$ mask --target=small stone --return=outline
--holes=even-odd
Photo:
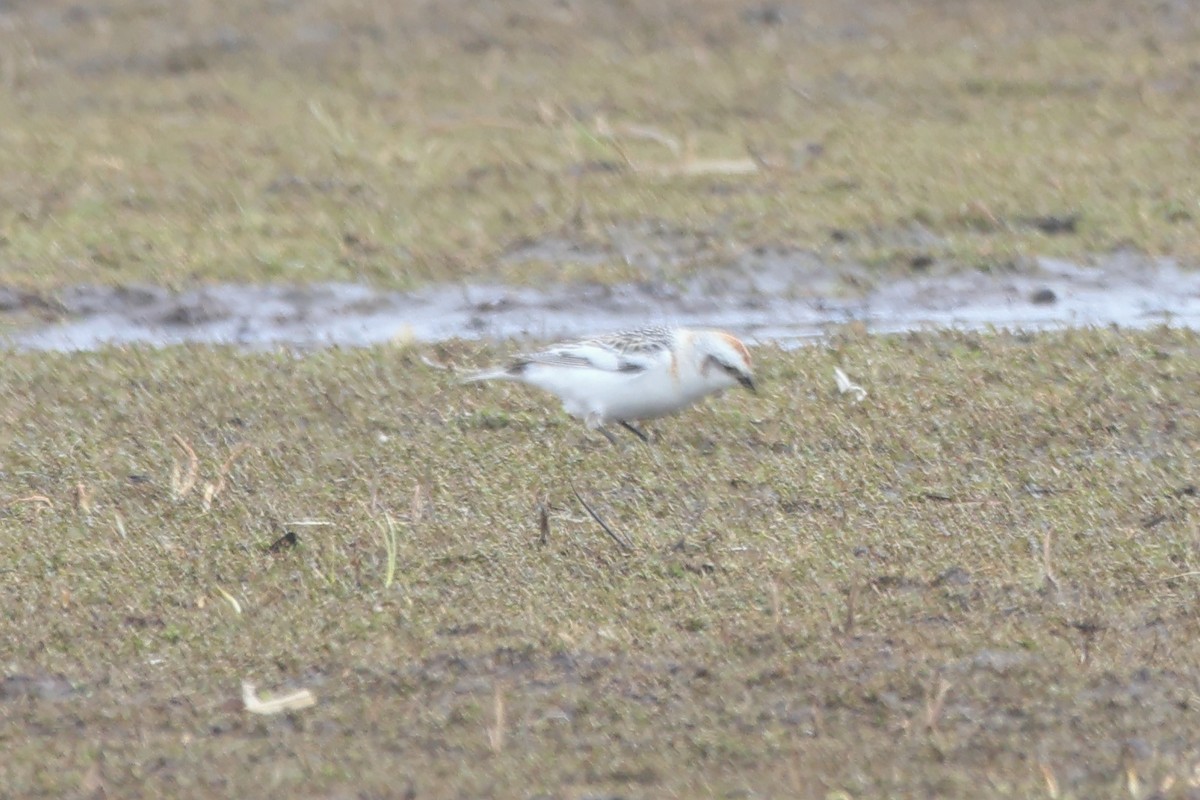
[[[1048,305],[1057,302],[1057,294],[1050,288],[1041,288],[1033,293],[1030,298],[1030,302],[1036,305]]]

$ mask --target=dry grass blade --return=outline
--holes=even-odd
[[[22,504],[29,503],[33,504],[36,516],[40,516],[42,512],[47,510],[52,511],[54,510],[53,502],[47,497],[43,495],[32,495],[16,499],[11,501],[6,504],[7,507],[13,507]]]
[[[248,443],[243,443],[236,446],[220,467],[217,479],[214,483],[206,484],[204,492],[204,510],[209,510],[213,501],[223,490],[226,484],[226,478],[233,465],[241,455],[249,449]]]
[[[952,687],[950,682],[939,676],[936,690],[927,697],[925,713],[925,728],[930,731],[935,731],[944,709],[947,696]]]
[[[638,172],[650,173],[663,177],[688,177],[718,175],[716,176],[732,176],[753,174],[759,171],[759,165],[753,159],[689,159],[673,165],[657,165],[637,168]]]
[[[74,495],[74,504],[76,509],[85,514],[90,514],[92,510],[92,490],[82,482],[77,482]]]
[[[426,506],[425,493],[420,482],[417,482],[414,487],[410,502],[410,522],[416,522],[424,517]]]
[[[215,586],[216,590],[237,615],[242,615],[242,608],[241,604],[236,598],[219,585]]]
[[[1042,545],[1042,555],[1044,584],[1046,588],[1051,589],[1057,588],[1058,584],[1053,568],[1052,549],[1052,531],[1048,526],[1044,533]]]
[[[1132,764],[1125,766],[1126,787],[1131,798],[1139,798],[1143,796],[1143,786],[1136,769]]]
[[[422,364],[433,369],[441,371],[453,371],[451,366],[436,361],[427,355],[421,354],[418,358]]]
[[[1046,788],[1047,795],[1053,800],[1057,800],[1060,796],[1059,784],[1053,771],[1049,765],[1043,762],[1039,764],[1040,769]]]
[[[778,583],[774,578],[770,578],[769,584],[771,603],[771,611],[777,633],[781,630],[783,609],[782,601]]]
[[[334,152],[340,155],[353,148],[356,143],[353,133],[344,125],[335,120],[324,108],[320,102],[315,99],[310,99],[307,105],[310,114],[325,131],[332,142]]]
[[[304,689],[285,695],[267,700],[260,699],[257,695],[255,686],[248,682],[243,682],[242,689],[242,697],[245,708],[248,712],[261,715],[271,715],[304,709],[316,705],[315,695],[308,689]]]
[[[1186,578],[1200,576],[1200,571],[1190,571],[1174,574],[1160,579],[1157,581],[1161,583],[1165,582],[1169,582]]]
[[[626,121],[626,124],[618,126],[611,134],[637,139],[658,144],[671,151],[671,156],[683,156],[683,146],[679,144],[679,140],[669,134],[654,127],[646,125],[636,125]]]
[[[494,721],[492,726],[488,726],[487,733],[490,749],[495,755],[503,751],[505,739],[505,705],[503,693],[498,683],[494,686],[493,701]]]
[[[386,561],[384,583],[384,589],[389,589],[395,580],[398,547],[396,530],[390,514],[384,513],[386,526],[382,527],[382,536],[385,548]]]
[[[596,144],[608,143],[617,153],[626,166],[630,168],[634,167],[633,163],[618,137],[614,135],[606,120],[602,117],[597,118],[590,128],[573,113],[564,107],[560,105],[558,107],[565,117],[569,119],[574,128]]]
[[[626,552],[632,552],[633,548],[632,542],[626,537],[614,531],[592,507],[580,494],[573,486],[572,488],[573,494],[589,514],[613,541],[622,549]]]
[[[187,457],[186,467],[181,469],[178,460],[172,459],[171,485],[173,494],[176,499],[182,499],[187,496],[194,487],[198,476],[198,458],[193,448],[178,434],[172,434],[172,440],[178,447],[184,451]]]

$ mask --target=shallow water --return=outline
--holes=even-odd
[[[378,291],[363,285],[259,286],[228,284],[178,293],[155,287],[72,287],[50,303],[9,293],[0,305],[0,320],[10,316],[9,326],[34,303],[58,319],[49,324],[18,327],[0,341],[17,349],[70,351],[133,343],[163,346],[192,342],[260,347],[364,346],[400,338],[427,342],[455,338],[555,338],[618,329],[653,322],[724,327],[755,340],[795,344],[843,323],[857,322],[878,333],[943,328],[974,329],[996,327],[1027,330],[1108,325],[1136,328],[1162,324],[1200,328],[1200,273],[1182,270],[1171,260],[1154,261],[1128,253],[1108,256],[1089,267],[1043,257],[1032,268],[1001,274],[981,272],[922,274],[876,282],[864,268],[830,268],[808,254],[765,252],[742,258],[737,265],[677,282],[650,281],[614,286],[592,284],[529,288],[489,285],[436,286],[409,293]]]

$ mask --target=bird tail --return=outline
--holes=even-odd
[[[460,378],[459,382],[464,384],[467,383],[482,382],[492,380],[515,380],[516,376],[507,368],[501,367],[496,367],[471,373]]]

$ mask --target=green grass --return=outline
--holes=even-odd
[[[218,349],[115,350],[79,355],[9,354],[0,364],[0,591],[6,647],[0,696],[3,785],[15,796],[61,796],[103,785],[109,796],[398,795],[411,786],[418,796],[618,796],[1005,797],[1188,796],[1200,754],[1194,710],[1197,670],[1195,517],[1200,338],[1163,329],[1147,333],[1075,332],[1033,337],[961,334],[831,338],[827,347],[757,353],[762,394],[735,393],[654,427],[656,444],[614,447],[561,414],[551,400],[514,386],[462,386],[406,348],[251,355]],[[251,716],[239,707],[243,679],[265,695],[305,687],[317,694],[316,707],[274,717]],[[423,355],[467,368],[498,354],[449,344]],[[574,489],[635,546],[624,555],[575,501]],[[836,392],[832,370],[840,366],[869,393],[860,404]],[[394,576],[384,532],[394,529]],[[538,507],[549,510],[544,542]]]
[[[1049,12],[1041,3],[818,3],[784,9],[778,26],[754,21],[753,8],[715,2],[527,7],[519,2],[381,11],[371,5],[197,2],[187,8],[123,0],[80,7],[64,0],[38,4],[38,12],[12,13],[0,32],[0,117],[0,243],[6,282],[43,292],[74,283],[354,280],[394,286],[463,279],[543,280],[548,276],[616,281],[637,277],[614,244],[634,237],[667,249],[667,276],[762,246],[815,250],[830,261],[861,260],[887,270],[929,256],[952,266],[996,268],[1039,254],[1079,258],[1121,247],[1195,260],[1199,255],[1200,178],[1180,165],[1196,162],[1200,110],[1194,65],[1200,28],[1160,3],[1068,2]],[[504,253],[542,238],[567,239],[601,255],[578,263],[501,262]],[[1042,217],[1078,217],[1073,231],[1050,236],[1035,221]],[[726,174],[714,160],[756,161],[753,172]]]

